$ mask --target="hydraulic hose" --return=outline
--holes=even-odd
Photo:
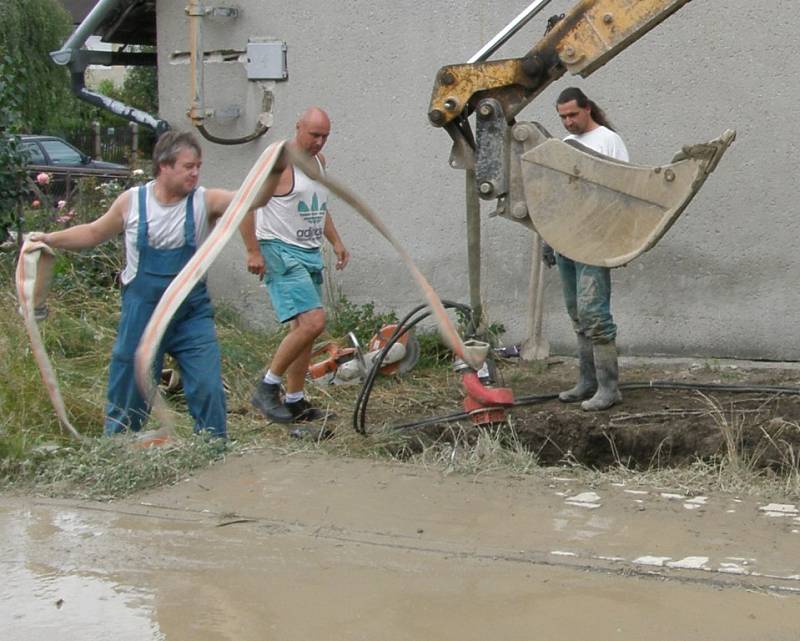
[[[421,304],[416,307],[397,323],[396,328],[374,360],[370,369],[367,374],[356,402],[353,417],[353,427],[355,431],[363,435],[367,435],[366,426],[366,414],[368,402],[378,373],[386,356],[393,345],[404,335],[432,313],[426,304]],[[446,309],[456,309],[464,315],[468,325],[472,327],[472,309],[467,305],[443,299],[442,304]],[[414,319],[415,314],[419,314]]]

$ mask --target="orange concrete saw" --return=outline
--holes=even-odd
[[[353,332],[348,333],[347,338],[350,346],[343,346],[333,340],[315,349],[312,354],[312,359],[307,375],[311,381],[321,384],[351,384],[361,382],[375,366],[380,373],[388,376],[406,373],[412,369],[419,359],[420,349],[419,342],[411,331],[405,332],[398,338],[392,341],[393,336],[398,328],[398,324],[388,324],[383,327],[368,341],[366,352]],[[393,343],[385,350],[390,341]]]

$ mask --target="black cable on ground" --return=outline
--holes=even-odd
[[[796,387],[762,385],[738,384],[696,383],[687,383],[671,381],[651,381],[647,382],[633,382],[620,385],[620,390],[659,389],[682,389],[694,391],[711,391],[735,393],[758,392],[764,392],[779,395],[800,395],[800,388]]]
[[[376,378],[386,356],[393,345],[404,335],[424,319],[430,316],[431,312],[426,304],[421,304],[414,308],[402,319],[398,322],[395,330],[374,360],[357,398],[353,416],[353,427],[356,432],[366,436],[366,412],[369,399]],[[443,299],[442,303],[445,308],[456,309],[464,314],[469,325],[471,325],[471,308],[467,305]],[[416,318],[412,318],[415,314],[419,314]]]
[[[642,382],[633,382],[620,385],[620,390],[642,390],[651,389],[701,391],[731,393],[767,393],[777,395],[793,395],[800,396],[800,388],[796,387],[740,384],[690,383],[668,381],[644,381]],[[415,429],[433,425],[465,420],[471,416],[467,411],[453,414],[431,417],[412,422],[385,427],[385,431],[399,431]],[[558,399],[558,392],[549,394],[529,395],[515,399],[512,407],[520,407],[544,403]],[[362,434],[366,434],[365,425],[361,424],[364,428]]]
[[[396,328],[374,360],[358,396],[353,416],[353,426],[356,432],[367,436],[366,421],[367,405],[377,376],[384,360],[392,346],[405,334],[432,313],[423,303],[416,307],[397,323]],[[671,381],[644,381],[627,383],[620,385],[620,390],[660,389],[736,393],[768,393],[778,395],[800,395],[800,388],[793,387],[741,384],[690,383]],[[453,414],[431,417],[407,423],[386,427],[385,431],[400,431],[468,419],[470,415],[467,411]],[[525,396],[515,399],[512,408],[543,403],[558,399],[558,393]],[[444,307],[458,310],[464,315],[468,326],[473,326],[472,309],[467,305],[450,301],[442,301]]]

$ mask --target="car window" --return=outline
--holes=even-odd
[[[22,142],[21,147],[22,151],[27,154],[30,164],[46,164],[46,160],[44,154],[35,142]]]
[[[82,155],[74,148],[63,142],[56,140],[42,140],[41,143],[50,159],[52,164],[59,165],[81,165]]]

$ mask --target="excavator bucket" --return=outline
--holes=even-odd
[[[674,223],[706,180],[735,138],[735,131],[727,130],[718,138],[707,143],[683,147],[670,164],[653,167],[632,165],[600,155],[580,145],[550,138],[521,155],[521,166],[526,204],[533,226],[543,239],[559,253],[579,262],[611,268],[624,265],[654,246]]]

